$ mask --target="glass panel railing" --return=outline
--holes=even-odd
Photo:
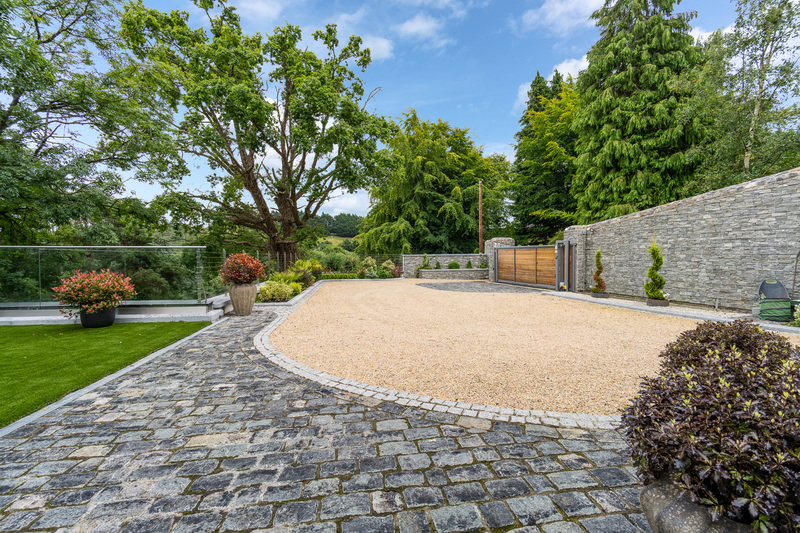
[[[137,292],[136,301],[151,302],[156,305],[166,302],[199,302],[215,294],[207,292],[209,277],[206,273],[205,247],[180,246],[164,247],[151,246],[143,247],[116,247],[28,246],[24,247],[0,246],[0,305],[6,306],[51,307],[55,305],[52,288],[60,284],[60,279],[72,276],[77,271],[88,272],[108,269],[130,277]]]

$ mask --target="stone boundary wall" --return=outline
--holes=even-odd
[[[648,249],[654,237],[665,259],[660,274],[666,278],[665,292],[669,300],[749,310],[757,305],[757,289],[763,279],[779,279],[790,292],[796,256],[800,248],[800,168],[798,168],[590,225],[568,227],[564,238],[577,246],[575,254],[576,291],[587,290],[593,286],[594,258],[597,249],[601,249],[607,291],[613,294],[643,297],[647,271],[652,262]],[[800,290],[795,290],[795,298],[800,297]]]
[[[489,276],[489,268],[477,268],[475,269],[423,269],[419,271],[421,279],[445,279],[468,280],[487,280]]]
[[[451,261],[456,261],[460,264],[462,268],[466,267],[468,261],[472,261],[472,266],[476,269],[480,267],[482,260],[486,257],[482,254],[427,254],[431,266],[435,267],[436,261],[439,261],[444,270]],[[424,254],[402,255],[403,276],[407,278],[414,278],[414,272],[422,263],[424,258]]]

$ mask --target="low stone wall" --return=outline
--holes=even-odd
[[[485,259],[484,254],[428,254],[427,256],[431,267],[435,267],[437,260],[443,269],[446,269],[448,265],[451,261],[457,261],[462,268],[466,267],[467,263],[471,261],[473,267],[477,269]],[[415,271],[422,263],[424,258],[424,254],[411,254],[402,256],[403,275],[408,278],[415,277]]]
[[[576,245],[576,290],[588,290],[593,284],[595,250],[602,249],[603,277],[610,293],[643,297],[648,268],[652,262],[648,249],[654,237],[665,259],[661,273],[666,279],[665,292],[670,300],[750,310],[757,304],[757,288],[763,279],[778,279],[791,291],[796,255],[800,249],[800,168],[798,168],[620,217],[585,226],[572,226],[565,231],[565,239]]]
[[[422,279],[443,279],[466,280],[487,280],[489,276],[489,268],[477,268],[475,269],[421,269],[418,276]]]

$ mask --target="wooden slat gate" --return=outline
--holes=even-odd
[[[495,281],[507,283],[527,285],[545,288],[565,290],[572,290],[574,283],[572,252],[575,246],[565,241],[558,241],[557,245],[523,246],[500,248],[495,249]]]

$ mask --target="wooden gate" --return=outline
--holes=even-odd
[[[495,249],[495,281],[509,283],[520,284],[552,289],[571,290],[573,285],[571,245],[564,241],[560,241],[555,245],[527,246],[500,248]]]

